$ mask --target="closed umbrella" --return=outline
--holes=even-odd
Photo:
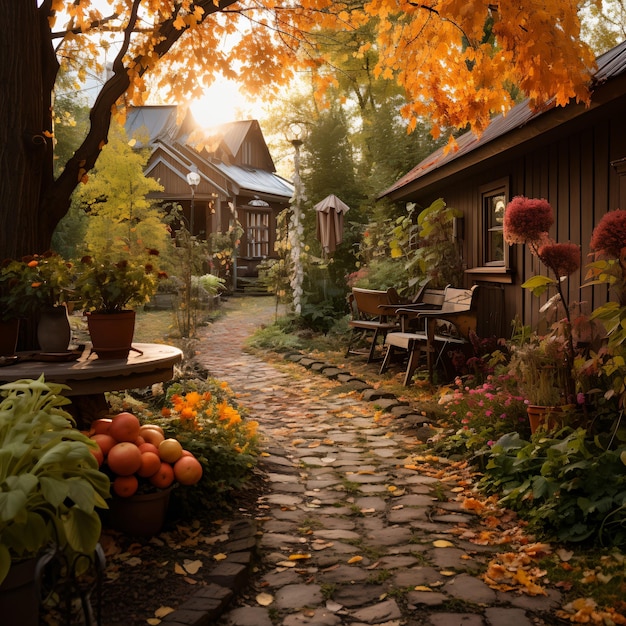
[[[315,205],[317,224],[317,236],[326,255],[334,252],[338,244],[342,243],[343,237],[343,228],[344,214],[349,211],[349,207],[335,195],[331,194]]]

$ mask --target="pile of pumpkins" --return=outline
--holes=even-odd
[[[92,451],[102,469],[110,475],[113,493],[120,497],[129,497],[135,494],[140,487],[140,479],[144,479],[155,488],[165,489],[172,485],[175,481],[182,485],[192,485],[198,482],[202,476],[202,465],[190,452],[183,449],[179,441],[174,438],[166,438],[162,429],[159,425],[141,424],[136,416],[128,412],[123,412],[110,418],[101,418],[93,422],[89,436],[97,445]]]

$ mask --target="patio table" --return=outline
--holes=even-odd
[[[108,411],[105,392],[139,388],[172,379],[175,365],[182,360],[182,351],[175,347],[163,344],[143,343],[134,343],[131,351],[126,359],[101,360],[91,350],[91,345],[87,344],[78,358],[71,360],[63,360],[63,355],[58,355],[58,360],[53,356],[40,355],[42,360],[35,360],[39,355],[30,353],[18,353],[16,362],[0,368],[0,382],[10,382],[22,379],[36,379],[43,373],[46,381],[64,384],[70,388],[63,393],[73,402],[67,409],[76,417],[78,427],[82,429],[87,428],[92,421]]]

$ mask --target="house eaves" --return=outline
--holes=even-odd
[[[249,168],[221,163],[217,163],[213,165],[233,182],[239,188],[238,195],[247,192],[254,194],[260,193],[265,195],[272,196],[277,200],[282,201],[289,200],[293,194],[293,187],[283,178],[271,172],[253,168]]]
[[[479,165],[485,166],[488,161],[538,138],[542,135],[578,118],[626,94],[626,41],[597,58],[597,66],[592,85],[592,97],[590,106],[573,103],[564,107],[558,107],[551,103],[541,111],[532,111],[526,100],[504,115],[495,117],[481,136],[477,136],[471,131],[460,136],[456,141],[456,149],[448,150],[441,148],[430,155],[378,196],[380,198],[386,197],[395,201],[402,200],[460,172]]]

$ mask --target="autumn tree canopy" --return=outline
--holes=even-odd
[[[590,50],[579,39],[580,23],[572,0],[429,0],[422,2],[414,0],[302,0],[298,2],[268,0],[7,0],[0,5],[0,121],[0,167],[2,172],[0,226],[0,251],[4,257],[46,250],[55,226],[69,208],[71,194],[95,163],[107,139],[111,115],[127,102],[142,103],[149,96],[145,80],[153,74],[149,87],[163,89],[171,101],[184,102],[197,95],[219,74],[239,80],[251,93],[269,93],[288,83],[294,72],[315,68],[321,88],[336,81],[332,72],[323,72],[328,49],[313,35],[359,29],[368,36],[346,47],[345,54],[359,60],[375,49],[374,75],[396,81],[406,92],[408,103],[404,111],[412,125],[421,115],[429,118],[435,128],[472,126],[479,131],[485,128],[491,114],[511,108],[510,85],[518,85],[537,107],[553,97],[559,105],[588,98],[588,78],[594,62]],[[105,60],[111,64],[90,112],[90,131],[57,178],[53,173],[53,97],[61,66],[75,73],[78,81],[95,74],[103,77]]]

